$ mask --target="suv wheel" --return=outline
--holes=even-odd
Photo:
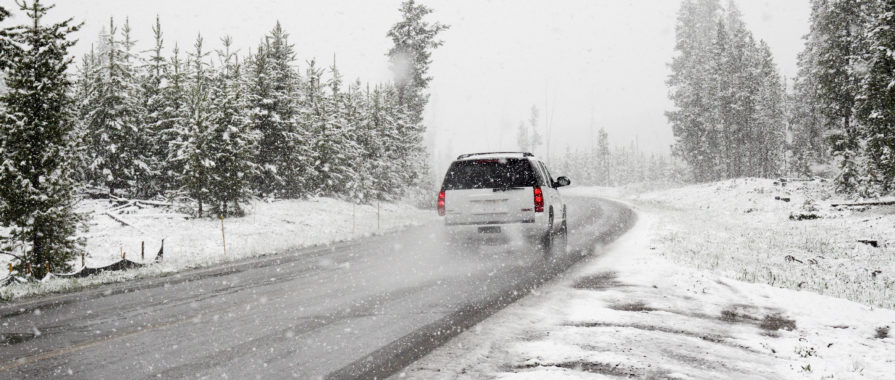
[[[543,250],[545,256],[550,256],[553,248],[554,228],[554,215],[553,210],[554,209],[550,208],[549,213],[548,225],[547,230],[544,234],[541,240],[541,247]]]

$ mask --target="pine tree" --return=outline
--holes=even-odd
[[[449,26],[436,22],[430,23],[422,19],[433,11],[424,5],[418,4],[413,0],[405,0],[401,5],[400,11],[402,19],[391,28],[387,35],[393,42],[393,46],[388,53],[390,63],[394,75],[399,104],[408,107],[414,124],[421,123],[423,111],[428,101],[428,96],[425,92],[432,78],[427,74],[431,63],[431,55],[433,50],[443,45],[443,41],[438,39],[438,34],[448,29]]]
[[[532,152],[536,151],[539,147],[543,145],[543,139],[539,131],[539,112],[538,108],[533,104],[530,110],[529,121],[529,127],[531,128],[530,137],[531,141],[530,146]]]
[[[110,194],[115,194],[119,189],[131,195],[145,195],[148,188],[152,170],[149,166],[146,135],[140,118],[142,114],[134,66],[134,57],[131,51],[134,42],[130,39],[128,22],[123,29],[125,39],[121,41],[115,36],[117,29],[113,20],[110,20],[110,31],[104,36],[106,41],[105,51],[100,51],[104,57],[103,64],[97,67],[98,72],[92,76],[96,81],[87,106],[91,110],[85,119],[91,157],[90,169],[92,169],[94,182],[109,189]]]
[[[716,179],[717,153],[718,144],[714,141],[714,132],[717,124],[712,95],[713,82],[711,76],[713,62],[711,54],[711,48],[717,36],[717,25],[721,9],[717,0],[684,0],[678,15],[675,50],[678,54],[673,59],[671,65],[671,74],[667,82],[675,109],[666,113],[676,139],[674,146],[674,153],[691,166],[696,181],[704,181]]]
[[[365,126],[368,106],[365,95],[361,90],[361,82],[357,80],[349,86],[347,91],[342,98],[343,119],[345,120],[349,146],[344,153],[345,170],[344,187],[341,192],[347,199],[353,202],[363,201],[364,188],[368,184],[364,182],[366,168],[362,158],[364,154],[363,142],[365,138],[363,135]]]
[[[431,13],[431,9],[412,0],[405,0],[400,6],[401,20],[390,29],[386,36],[392,39],[393,45],[388,54],[394,77],[397,105],[401,108],[394,118],[403,146],[403,172],[402,176],[408,186],[420,189],[431,188],[427,155],[423,146],[423,136],[426,129],[423,123],[423,113],[428,102],[429,96],[426,91],[432,79],[428,74],[431,63],[432,51],[444,44],[437,36],[450,27],[437,22],[431,24],[423,19]]]
[[[315,166],[317,191],[322,195],[333,196],[344,190],[352,176],[350,170],[352,157],[355,157],[358,149],[355,141],[354,130],[350,124],[350,117],[349,113],[353,111],[346,108],[351,105],[346,102],[346,96],[341,89],[341,76],[334,63],[330,69],[331,77],[327,83],[323,83],[321,70],[314,69],[313,61],[309,66],[307,74],[306,95],[307,105],[310,109],[307,120],[307,125],[315,138],[313,151],[316,155]],[[324,91],[324,85],[329,88],[329,92]]]
[[[531,152],[531,141],[529,132],[529,128],[524,122],[520,122],[517,131],[517,144],[520,150],[524,152]]]
[[[863,37],[866,20],[868,0],[841,0],[837,1],[813,0],[810,21],[810,29],[806,50],[811,56],[801,62],[809,61],[813,64],[807,68],[812,70],[804,74],[811,77],[811,83],[815,86],[814,99],[820,111],[824,128],[829,136],[829,144],[834,158],[838,161],[840,171],[836,180],[838,190],[847,192],[856,190],[860,187],[861,167],[860,163],[861,147],[859,127],[854,117],[856,96],[859,80],[856,68],[861,63],[866,46]]]
[[[812,58],[812,54],[803,51],[798,58],[799,73],[793,84],[793,91],[789,96],[789,101],[791,112],[789,116],[792,133],[791,150],[795,160],[794,170],[797,175],[811,175],[811,169],[813,165],[824,163],[829,160],[829,154],[826,142],[824,138],[824,125],[819,104],[816,100],[818,97],[814,78],[807,73],[814,71]]]
[[[187,140],[189,133],[187,122],[189,116],[188,99],[188,65],[180,56],[179,46],[175,44],[172,55],[167,64],[168,70],[163,72],[163,81],[164,85],[161,89],[161,106],[158,117],[158,124],[155,135],[157,149],[164,152],[163,160],[160,166],[162,170],[160,174],[160,186],[163,191],[170,193],[180,191],[183,185],[181,181],[185,162],[179,155],[178,142]]]
[[[166,177],[164,165],[169,155],[168,150],[169,146],[168,141],[165,137],[165,132],[170,122],[167,108],[171,105],[166,101],[164,84],[168,75],[169,67],[167,59],[163,56],[164,42],[159,16],[156,16],[156,24],[152,27],[154,44],[149,57],[143,64],[140,71],[140,103],[143,111],[142,128],[146,137],[147,162],[152,169],[151,177],[146,186],[146,196],[159,194],[168,189],[172,181]]]
[[[81,250],[82,242],[76,238],[77,227],[81,217],[73,210],[76,199],[73,167],[76,137],[72,100],[69,92],[72,87],[67,72],[72,60],[68,56],[68,50],[76,42],[69,36],[78,30],[81,25],[72,25],[72,18],[59,23],[44,25],[43,20],[52,6],[45,6],[38,0],[28,3],[24,1],[18,4],[30,20],[30,24],[5,28],[0,33],[9,39],[0,46],[1,65],[8,91],[0,100],[0,164],[0,223],[11,228],[2,245],[3,252],[15,256],[17,269],[22,273],[28,263],[36,264],[31,267],[37,277],[43,276],[46,271],[44,263],[48,263],[51,271],[68,271],[69,260]],[[14,249],[21,244],[23,253]]]
[[[206,155],[211,157],[211,164],[206,168],[208,177],[208,199],[211,214],[221,216],[240,216],[244,214],[240,204],[248,200],[252,194],[251,180],[256,172],[253,154],[256,148],[256,134],[249,130],[244,92],[241,83],[241,67],[235,52],[231,51],[233,40],[229,37],[222,38],[223,50],[219,51],[220,69],[214,76],[211,84],[210,123],[207,136]]]
[[[597,161],[598,168],[594,174],[596,178],[595,185],[611,186],[612,182],[612,178],[610,156],[611,152],[609,147],[608,134],[603,127],[598,132],[597,157]]]
[[[779,174],[780,164],[783,158],[783,148],[785,141],[785,90],[778,73],[769,46],[762,40],[759,49],[759,60],[757,84],[759,89],[756,95],[756,103],[757,113],[755,118],[752,148],[755,159],[753,175],[764,177],[771,177]]]
[[[91,51],[83,56],[75,74],[75,78],[73,99],[76,118],[75,122],[77,154],[75,156],[76,161],[75,165],[76,169],[75,179],[80,183],[89,183],[92,175],[89,169],[91,153],[89,149],[89,127],[87,123],[88,115],[92,112],[91,101],[97,80],[95,76],[99,73],[98,67],[101,63],[91,45]]]
[[[312,155],[310,151],[311,142],[305,131],[299,128],[300,96],[300,79],[293,65],[295,60],[294,46],[288,41],[288,35],[278,22],[252,58],[250,65],[250,83],[248,97],[252,129],[260,133],[258,149],[258,161],[260,172],[258,180],[258,191],[263,195],[275,195],[289,197],[299,197],[307,195],[310,185],[307,180],[315,174],[309,170]]]
[[[200,34],[196,39],[193,52],[189,56],[189,74],[187,83],[187,116],[185,120],[186,132],[175,143],[177,154],[177,160],[182,162],[183,171],[179,179],[183,189],[198,205],[197,214],[201,218],[204,214],[205,206],[211,202],[211,172],[215,167],[214,154],[211,145],[212,136],[210,90],[211,92],[211,74],[209,66],[206,60],[209,52],[204,49],[204,42]]]
[[[861,123],[866,128],[867,150],[871,175],[870,180],[884,193],[891,192],[895,187],[895,2],[882,2],[880,11],[868,34],[870,44],[867,70],[863,78],[857,102],[858,117]]]
[[[362,170],[357,174],[363,186],[357,193],[362,202],[367,202],[378,199],[389,199],[389,195],[393,194],[399,184],[397,171],[394,166],[398,156],[396,152],[399,148],[396,137],[395,126],[390,115],[388,93],[395,93],[383,85],[377,85],[371,90],[367,88],[361,110],[360,123],[356,132],[356,140],[358,145]]]

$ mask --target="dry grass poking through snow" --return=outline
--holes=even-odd
[[[660,215],[662,230],[653,243],[657,253],[697,268],[711,270],[730,278],[835,296],[879,307],[895,308],[895,206],[835,207],[831,205],[853,201],[831,193],[831,183],[818,181],[782,183],[766,179],[738,179],[641,194],[632,198],[634,205]],[[874,247],[860,240],[875,240],[878,246]]]

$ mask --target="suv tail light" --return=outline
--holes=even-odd
[[[445,214],[445,191],[440,191],[438,198],[437,207],[439,216],[444,216]]]
[[[544,201],[543,194],[541,188],[536,186],[533,191],[534,197],[534,208],[535,212],[544,212]],[[439,204],[443,204],[443,200],[442,202]]]

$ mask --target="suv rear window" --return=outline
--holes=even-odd
[[[522,159],[483,159],[481,160],[473,160],[455,161],[448,170],[442,186],[444,190],[482,189],[499,188],[532,187],[537,185],[537,178],[529,161]]]

